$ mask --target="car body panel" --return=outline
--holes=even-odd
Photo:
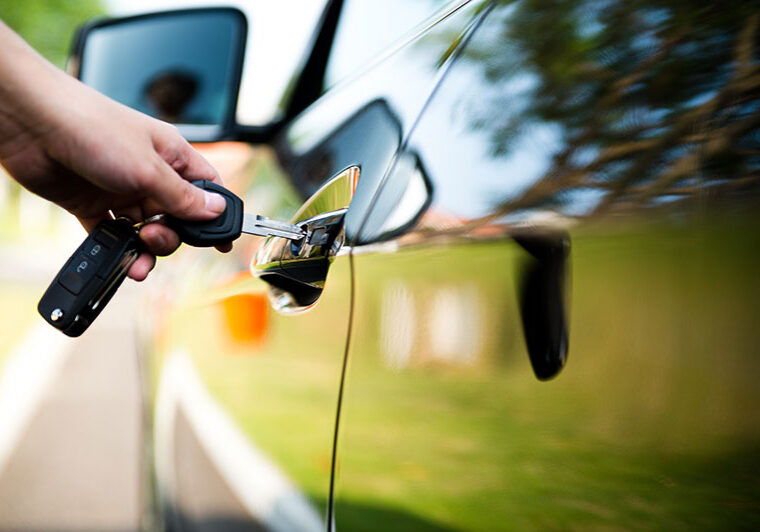
[[[314,511],[326,518],[335,413],[349,312],[350,276],[347,258],[337,258],[331,266],[322,296],[309,311],[296,314],[281,314],[268,308],[265,283],[257,279],[234,280],[231,285],[213,290],[206,290],[176,308],[163,327],[161,350],[169,362],[179,355],[192,365],[200,380],[216,402],[226,411],[245,436],[248,445],[260,454],[307,498]],[[252,305],[257,306],[247,314],[249,319],[266,319],[265,329],[260,337],[237,337],[230,333],[225,315],[231,305],[232,314],[238,316]],[[273,502],[260,514],[256,508],[248,508],[256,521],[276,527],[279,519],[278,492],[269,493],[265,486],[254,494]],[[179,493],[164,488],[162,495],[181,513],[192,511]],[[217,440],[209,454],[224,453],[229,441]],[[176,471],[195,468],[195,462],[178,460],[174,465]],[[200,421],[195,427],[200,439],[211,425]],[[217,509],[212,506],[206,515],[194,516],[196,522],[213,516]],[[193,403],[184,402],[176,406],[182,411]],[[179,484],[179,479],[162,482],[169,486]],[[176,458],[176,451],[169,449],[166,453]],[[227,484],[236,482],[228,477]],[[166,374],[166,363],[161,371]]]
[[[337,530],[686,529],[756,528],[760,521],[757,504],[760,457],[757,326],[760,321],[760,243],[757,178],[757,80],[738,89],[735,83],[754,68],[732,61],[749,42],[757,43],[756,9],[729,4],[698,15],[692,34],[679,34],[675,5],[604,10],[596,4],[554,6],[537,2],[499,4],[469,41],[437,89],[403,148],[418,157],[431,184],[432,203],[410,230],[353,248],[355,304],[337,447],[334,523]],[[568,364],[551,379],[535,373],[526,345],[526,300],[536,303],[531,312],[545,315],[544,325],[568,322]],[[655,45],[628,56],[614,54],[643,43],[619,32],[629,14],[654,42],[672,37],[695,57],[659,56]],[[538,253],[524,242],[527,234],[536,242],[567,242],[569,258],[564,272],[535,266]],[[564,312],[543,302],[552,282],[563,286]],[[658,60],[692,65],[674,79]],[[692,95],[673,95],[687,84]]]
[[[182,529],[203,529],[204,523],[278,530],[460,530],[757,527],[760,430],[756,330],[760,317],[758,202],[757,13],[748,3],[729,3],[698,10],[666,2],[628,6],[521,1],[454,3],[361,71],[340,81],[286,126],[272,143],[277,165],[252,164],[237,190],[257,209],[258,183],[293,183],[304,201],[328,180],[354,165],[361,173],[345,223],[345,246],[329,267],[322,294],[312,307],[288,315],[267,305],[268,286],[248,273],[242,253],[209,260],[190,250],[185,295],[169,306],[155,346],[164,365],[158,402],[156,447],[160,493],[179,514]],[[211,480],[207,498],[187,488],[193,467],[209,469],[191,450],[204,448],[238,502],[215,504]],[[161,397],[185,397],[180,390],[194,390],[173,417]],[[194,433],[200,443],[179,448],[174,434]],[[255,471],[268,471],[270,491],[254,485]],[[220,272],[234,272],[245,271],[219,286]]]
[[[287,528],[298,520],[291,513],[283,518],[281,504],[258,507],[237,492],[238,503],[225,506],[216,502],[213,493],[183,490],[179,478],[203,478],[192,472],[209,460],[228,475],[221,480],[232,492],[235,485],[246,486],[251,500],[260,497],[277,501],[277,496],[256,491],[255,486],[236,480],[232,467],[225,467],[225,448],[233,445],[206,433],[210,427],[236,425],[240,431],[227,439],[246,439],[255,456],[263,455],[297,491],[323,523],[327,516],[336,412],[349,320],[351,277],[348,255],[343,253],[331,262],[323,292],[314,305],[296,312],[267,309],[265,330],[256,334],[229,321],[260,320],[258,306],[267,293],[267,285],[244,272],[219,285],[216,263],[234,261],[228,256],[186,270],[187,295],[167,307],[157,344],[161,363],[156,364],[155,373],[162,376],[157,388],[157,411],[178,411],[177,415],[164,414],[156,438],[159,490],[173,527],[184,530],[202,529],[205,522],[228,527],[256,526],[278,530],[311,530],[315,520],[307,520],[303,528]],[[285,175],[306,194],[313,194],[321,184],[355,164],[361,168],[351,209],[364,210],[398,150],[404,134],[419,113],[435,82],[441,53],[445,53],[447,45],[424,46],[414,40],[352,82],[330,92],[287,127],[275,143],[280,169],[253,164],[256,174],[247,176],[236,190],[246,199],[246,211],[255,208],[259,173],[274,173],[278,181]],[[454,8],[436,22],[442,35],[453,40],[472,23],[474,7]],[[210,421],[187,413],[190,404],[203,403],[200,399],[186,400],[173,389],[201,388],[210,405],[198,410],[224,411],[228,421]],[[179,438],[175,431],[194,434],[208,454],[206,461],[179,461]],[[401,68],[411,71],[425,61],[426,69],[413,86],[399,86],[393,76]],[[308,145],[310,123],[327,110],[333,118],[314,145]],[[172,379],[194,381],[197,385],[171,384]],[[257,461],[250,457],[239,460],[252,465]],[[253,470],[255,465],[241,467],[241,472]],[[303,512],[303,504],[297,503],[295,513]],[[235,432],[219,428],[215,433]],[[364,102],[352,109],[352,102]]]

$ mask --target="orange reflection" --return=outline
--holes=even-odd
[[[265,293],[247,293],[228,297],[222,300],[222,305],[224,320],[231,338],[238,342],[262,342],[266,336],[269,321],[268,310],[268,301]]]

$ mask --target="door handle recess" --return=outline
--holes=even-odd
[[[291,221],[307,232],[303,240],[295,241],[274,237],[267,240],[255,258],[252,270],[256,276],[270,285],[270,300],[281,310],[299,310],[314,304],[323,290],[330,264],[341,248],[345,240],[344,225],[345,216],[357,185],[359,174],[359,167],[350,167],[325,183],[299,210]]]

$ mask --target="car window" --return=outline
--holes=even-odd
[[[674,7],[641,9],[635,32],[619,33],[614,21],[627,20],[624,7],[603,13],[591,8],[568,8],[568,13],[583,13],[580,19],[529,3],[517,2],[498,6],[468,44],[447,75],[418,124],[410,144],[436,182],[436,214],[459,218],[475,218],[500,213],[512,221],[551,213],[565,217],[596,217],[614,212],[684,206],[708,193],[715,198],[732,195],[742,181],[757,170],[757,124],[748,122],[757,110],[757,100],[744,93],[733,100],[733,82],[742,67],[731,62],[742,44],[742,28],[752,8],[738,4],[700,15],[699,30],[681,35]],[[549,28],[564,18],[573,23],[566,33],[536,32],[531,27],[537,21]],[[655,51],[670,46],[674,49],[662,58]],[[731,130],[731,141],[716,142]]]
[[[325,75],[324,91],[358,70],[419,24],[432,16],[444,6],[461,4],[464,0],[387,0],[381,3],[369,0],[346,0],[342,10]]]

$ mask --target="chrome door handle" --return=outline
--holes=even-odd
[[[303,307],[313,304],[320,295],[324,285],[331,262],[340,250],[345,240],[344,227],[345,216],[357,186],[359,174],[359,167],[350,167],[338,174],[327,182],[311,197],[302,206],[290,222],[305,230],[306,235],[302,240],[292,241],[281,238],[269,238],[254,260],[253,271],[256,276],[270,284],[278,293],[277,297],[278,301],[290,299],[295,302],[295,307]]]

